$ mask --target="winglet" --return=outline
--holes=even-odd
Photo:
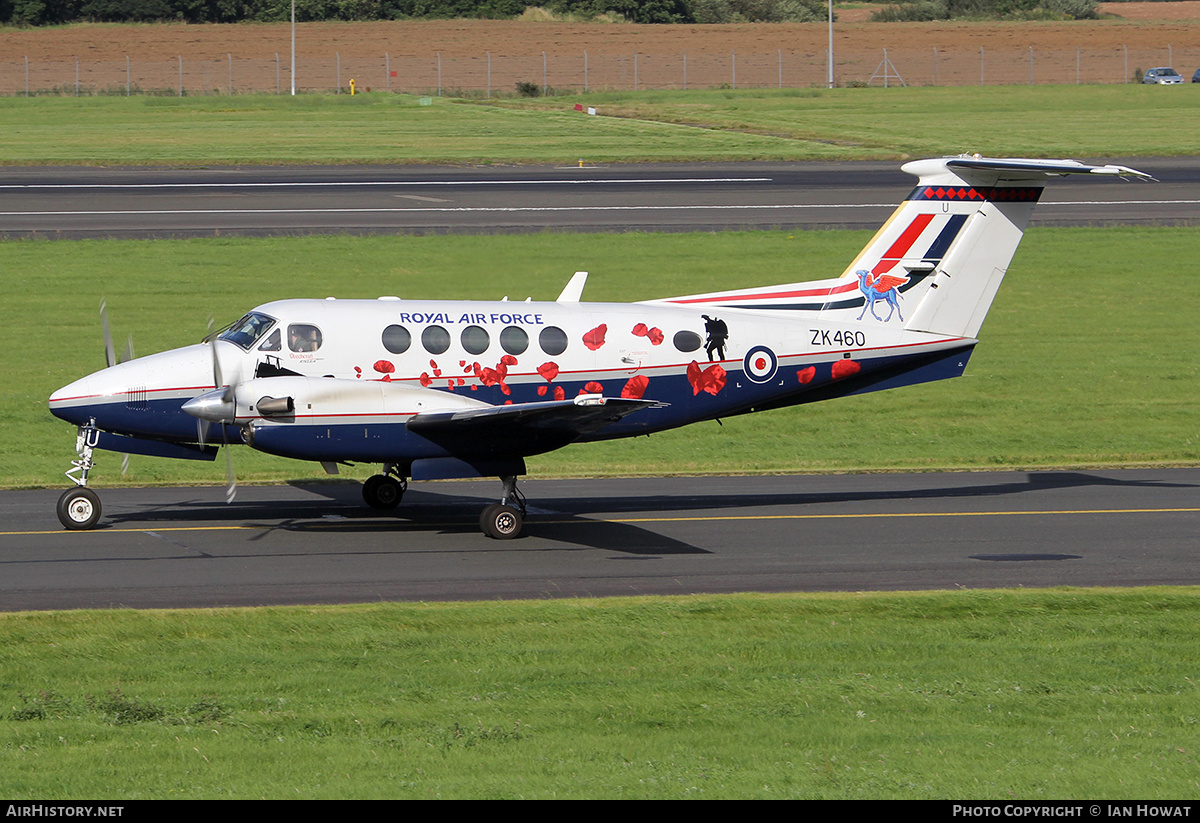
[[[589,273],[585,271],[579,271],[574,274],[557,299],[557,303],[579,303]]]

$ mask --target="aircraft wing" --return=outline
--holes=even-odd
[[[651,406],[658,405],[656,401],[583,395],[572,400],[547,401],[418,414],[408,421],[407,428],[459,456],[498,457],[521,457],[547,452],[564,446],[585,434],[593,433],[626,416]]]

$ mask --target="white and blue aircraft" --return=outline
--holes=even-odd
[[[214,459],[218,445],[240,442],[265,453],[319,462],[331,473],[341,464],[381,464],[382,470],[363,485],[365,503],[384,510],[398,504],[410,480],[495,476],[504,482],[501,500],[482,511],[481,529],[494,538],[513,538],[521,531],[526,505],[516,486],[528,457],[580,442],[644,435],[701,421],[961,376],[988,310],[1047,181],[1066,175],[1150,178],[1130,168],[1062,160],[992,159],[966,155],[907,163],[902,169],[918,178],[917,186],[840,276],[831,279],[622,304],[580,302],[587,273],[578,272],[555,302],[295,299],[265,303],[202,343],[116,364],[109,350],[109,367],[58,390],[48,399],[51,413],[79,427],[71,488],[59,499],[58,516],[66,529],[92,529],[101,517],[101,500],[87,485],[94,449],[177,458]]]

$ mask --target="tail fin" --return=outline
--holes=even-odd
[[[894,289],[904,303],[905,329],[955,337],[975,338],[1048,179],[1073,173],[1148,178],[1146,174],[1121,166],[1091,166],[1069,160],[986,159],[974,155],[909,162],[901,168],[918,177],[917,185],[838,279],[696,295],[652,302],[766,310],[845,312],[849,321],[861,315],[868,286],[880,294]]]
[[[918,185],[898,213],[911,205],[923,214],[943,215],[945,228],[934,245],[942,251],[918,305],[910,314],[904,328],[948,336],[975,338],[1025,230],[1048,178],[1070,174],[1084,174],[1150,177],[1122,166],[1091,166],[1068,160],[986,159],[972,156],[912,162],[902,168],[919,177]]]

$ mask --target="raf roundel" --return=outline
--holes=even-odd
[[[746,355],[744,359],[744,373],[749,380],[756,383],[764,383],[770,380],[775,376],[777,369],[777,359],[772,350],[764,346],[754,346]]]

